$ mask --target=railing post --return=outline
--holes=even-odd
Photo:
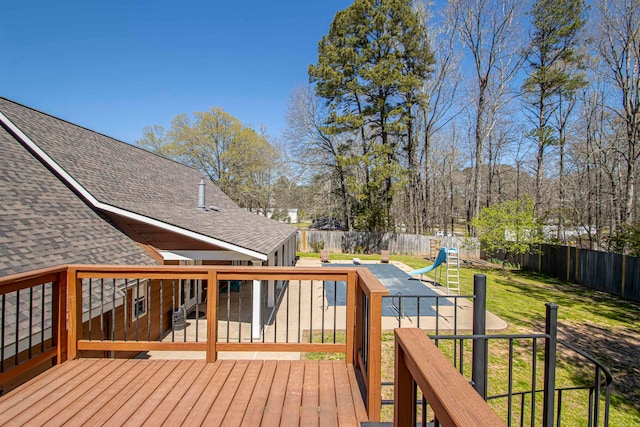
[[[57,283],[54,283],[53,290],[53,297],[54,309],[52,313],[56,347],[57,349],[56,364],[61,364],[67,360],[68,342],[67,317],[67,285],[68,269],[63,270],[65,271],[59,273]]]
[[[74,267],[67,270],[67,290],[68,312],[68,343],[67,358],[72,360],[77,358],[78,339],[82,334],[82,280],[77,278],[77,271]]]
[[[369,333],[368,342],[368,354],[367,367],[368,373],[367,406],[368,416],[371,421],[379,421],[381,408],[381,345],[382,323],[382,297],[379,293],[371,292],[368,307],[369,311],[368,316]]]
[[[356,357],[354,348],[356,348],[354,340],[356,324],[360,326],[358,321],[367,313],[356,313],[356,299],[360,294],[358,285],[359,277],[355,271],[353,271],[348,273],[346,287],[347,308],[346,327],[346,351],[345,358],[347,364],[353,364]],[[357,314],[358,319],[355,318]]]
[[[551,303],[546,303],[546,322],[545,333],[549,336],[545,340],[545,356],[544,379],[543,412],[543,427],[550,427],[554,425],[554,407],[555,385],[556,361],[557,333],[557,319],[558,305]]]
[[[479,393],[482,398],[486,400],[487,396],[487,374],[488,352],[488,344],[486,339],[473,339],[472,366],[472,380],[474,389]],[[486,335],[486,276],[482,274],[474,274],[474,294],[475,296],[473,306],[473,335]]]
[[[218,317],[217,308],[218,288],[219,290],[217,275],[217,271],[209,269],[207,277],[207,344],[206,363],[211,363],[217,360],[217,347]]]
[[[398,328],[395,331],[395,345],[394,384],[394,425],[399,427],[416,425],[416,408],[415,404],[416,400],[416,389],[414,381],[405,361],[406,356],[403,348],[400,344],[397,334]]]

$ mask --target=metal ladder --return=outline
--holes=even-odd
[[[449,295],[453,291],[457,292],[458,295],[460,295],[460,289],[459,266],[459,251],[457,247],[451,247],[447,249],[446,274],[447,292]]]

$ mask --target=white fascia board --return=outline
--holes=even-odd
[[[58,164],[44,151],[14,124],[0,111],[0,122],[4,125],[31,150],[43,161],[49,166],[80,194],[89,203],[95,208],[131,219],[136,220],[172,232],[230,250],[261,260],[267,260],[267,255],[222,241],[197,233],[151,218],[110,205],[100,202],[65,170]]]
[[[191,251],[187,250],[159,250],[159,253],[163,256],[164,260],[177,261],[189,261],[193,260],[214,261],[228,261],[247,260],[251,261],[257,259],[253,257],[233,251],[213,251],[195,250]]]

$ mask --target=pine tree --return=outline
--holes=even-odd
[[[402,171],[397,156],[398,148],[408,133],[406,115],[419,93],[419,88],[428,76],[434,58],[411,0],[356,0],[350,7],[337,13],[326,36],[318,44],[318,63],[309,67],[310,81],[315,84],[316,94],[326,100],[329,112],[325,130],[331,134],[347,134],[338,162],[359,170],[361,177],[357,183],[351,183],[356,189],[358,203],[356,207],[356,228],[382,231],[391,228],[391,208],[394,185]]]
[[[531,10],[533,33],[527,59],[530,73],[523,86],[535,127],[529,135],[537,142],[537,159],[535,201],[536,210],[539,214],[542,195],[542,179],[544,175],[544,158],[545,150],[552,145],[563,144],[561,124],[565,119],[560,111],[560,117],[556,114],[565,99],[572,96],[574,92],[585,84],[581,69],[583,57],[580,53],[578,35],[585,22],[583,18],[584,8],[584,0],[536,0]],[[560,119],[553,124],[554,116]]]

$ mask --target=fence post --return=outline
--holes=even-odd
[[[545,356],[544,379],[543,412],[543,427],[550,427],[554,425],[554,407],[555,385],[556,361],[557,331],[557,319],[558,305],[551,303],[546,303],[546,322],[545,333],[549,336],[545,340]]]
[[[487,375],[488,347],[486,339],[479,339],[477,338],[473,340],[472,362],[472,380],[474,389],[479,393],[482,398],[486,400],[487,394]],[[486,276],[482,274],[474,274],[474,294],[475,296],[473,306],[473,335],[486,335]]]

